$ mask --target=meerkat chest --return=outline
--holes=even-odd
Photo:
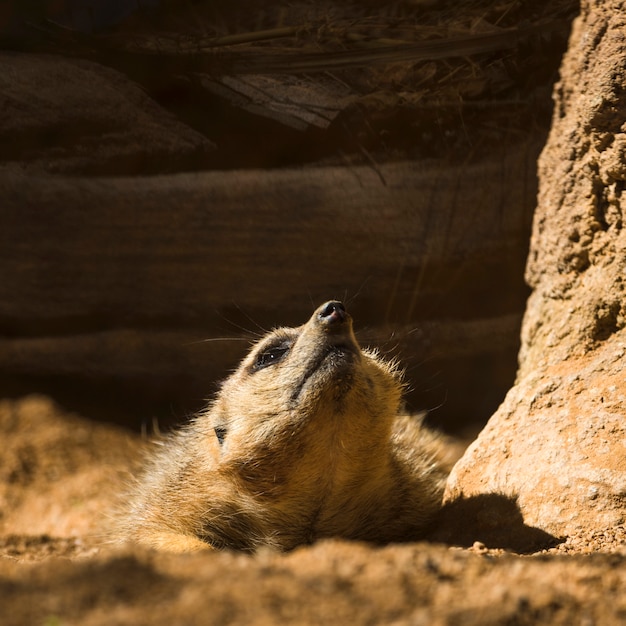
[[[283,539],[287,544],[307,542],[321,536],[346,535],[374,513],[379,516],[377,509],[383,509],[389,490],[389,479],[384,451],[370,448],[369,453],[334,438],[325,439],[317,437],[316,446],[294,445],[292,450],[266,450],[261,454],[257,453],[254,460],[242,465],[238,473],[248,493],[256,501],[259,519],[265,520],[274,533],[281,528],[290,536]]]

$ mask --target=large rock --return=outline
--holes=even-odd
[[[551,133],[539,164],[540,190],[526,278],[533,289],[525,315],[517,381],[506,400],[452,472],[445,497],[450,502],[469,501],[490,494],[500,494],[516,502],[525,524],[559,536],[574,534],[582,528],[604,529],[626,522],[626,232],[624,228],[626,172],[626,18],[622,2],[583,1],[582,13],[575,24],[568,52],[562,66],[562,78],[555,91],[556,105]]]

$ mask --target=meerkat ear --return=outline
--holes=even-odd
[[[225,427],[221,426],[217,426],[213,429],[220,445],[222,445],[224,441],[226,436],[227,430]]]

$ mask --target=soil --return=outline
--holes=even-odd
[[[0,598],[4,626],[36,624],[51,626],[113,624],[329,624],[607,624],[626,619],[626,529],[622,526],[603,533],[581,532],[556,545],[523,555],[475,542],[468,547],[426,541],[381,547],[335,540],[325,541],[284,554],[263,551],[251,556],[226,552],[174,556],[115,546],[107,542],[106,527],[131,471],[136,468],[148,444],[141,436],[70,413],[42,395],[0,402],[0,431],[5,450],[0,460],[0,511]]]

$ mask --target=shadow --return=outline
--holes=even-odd
[[[564,538],[556,537],[540,529],[525,524],[515,497],[508,497],[501,494],[491,493],[464,498],[462,497],[445,505],[436,518],[427,537],[428,540],[463,547],[471,547],[477,540],[489,548],[500,548],[521,554],[530,553],[555,546],[563,542]]]

